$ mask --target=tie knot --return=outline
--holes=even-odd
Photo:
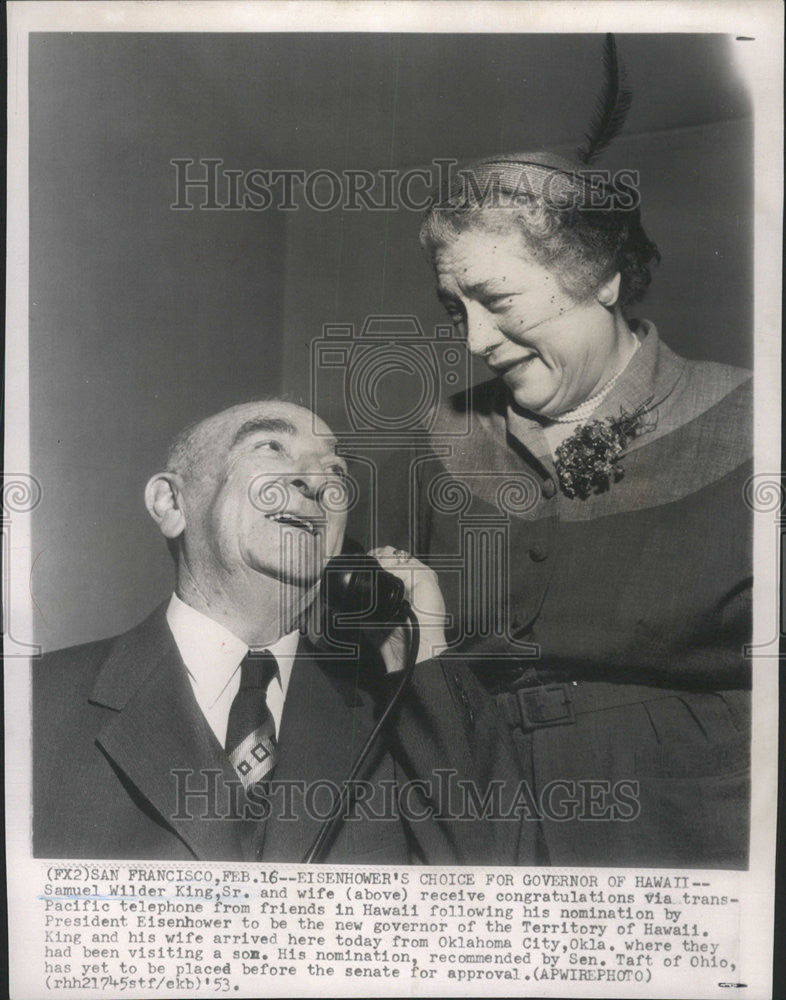
[[[265,692],[271,680],[278,674],[278,665],[274,655],[267,651],[250,650],[243,659],[241,667],[240,690],[249,689],[261,689]]]

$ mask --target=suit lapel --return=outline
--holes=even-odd
[[[197,703],[162,607],[136,629],[117,641],[97,679],[90,700],[116,710],[96,739],[112,762],[200,860],[242,860],[239,823],[225,819],[229,807],[224,782],[237,784],[237,776],[224,756]],[[206,797],[178,798],[178,790],[205,790],[212,781],[216,790],[213,819],[207,819],[209,807]]]
[[[302,641],[289,683],[279,737],[279,754],[273,782],[304,782],[306,789],[315,782],[331,782],[339,791],[374,722],[370,695],[358,684],[358,662],[345,663],[317,662],[309,642]],[[293,820],[280,817],[282,798],[280,791],[273,797],[273,812],[264,827],[264,861],[298,861],[303,857],[318,833],[323,821],[305,808],[310,799],[296,786],[293,790]],[[315,811],[323,815],[328,811],[333,799],[330,786],[325,786],[314,799]]]

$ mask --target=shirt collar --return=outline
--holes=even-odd
[[[282,637],[273,644],[265,648],[275,656],[279,670],[279,679],[284,697],[286,697],[288,687],[294,663],[297,656],[300,638],[300,634],[297,630]]]
[[[215,704],[234,675],[248,650],[246,643],[216,621],[182,601],[177,595],[173,593],[166,612],[167,621],[189,675],[204,694],[204,703],[211,707]],[[290,677],[299,642],[300,634],[296,631],[282,637],[273,644],[265,648],[276,657],[279,669],[279,678],[284,696],[286,695]]]

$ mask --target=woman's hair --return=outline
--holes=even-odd
[[[476,228],[492,232],[518,231],[522,236],[525,250],[538,263],[554,271],[564,290],[577,300],[588,297],[602,284],[619,272],[621,276],[620,302],[623,307],[641,299],[650,283],[650,263],[660,261],[660,253],[642,227],[638,208],[600,210],[573,206],[565,207],[552,204],[544,197],[529,192],[512,196],[502,205],[498,201],[491,205],[455,195],[431,207],[421,227],[419,241],[431,258],[440,247],[453,241],[460,233]]]

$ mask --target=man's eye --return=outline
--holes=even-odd
[[[280,453],[283,449],[281,443],[275,440],[265,440],[256,443],[254,446],[254,450],[260,450],[258,449],[266,448],[276,453]]]
[[[346,481],[348,477],[348,471],[342,466],[333,466],[328,469],[329,473],[335,476],[342,481]]]

